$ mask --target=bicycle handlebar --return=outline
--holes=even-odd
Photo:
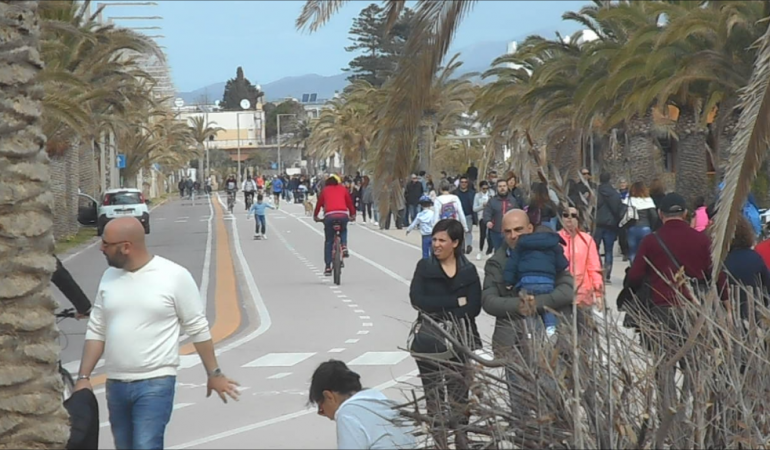
[[[74,318],[76,317],[76,313],[74,308],[67,308],[69,309],[65,309],[60,312],[55,314],[56,319],[57,318]]]

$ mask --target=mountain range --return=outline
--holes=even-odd
[[[332,98],[335,92],[341,92],[348,83],[346,72],[331,76],[323,76],[316,74],[310,74],[285,77],[278,80],[261,86],[264,92],[266,101],[276,101],[290,97],[301,99],[303,94],[317,93],[319,100]],[[448,58],[459,52],[463,64],[457,71],[457,76],[473,72],[482,73],[490,68],[492,62],[498,57],[506,53],[509,41],[490,41],[476,44],[456,50],[450,50]],[[188,104],[209,103],[222,99],[226,82],[220,82],[189,92],[181,92],[176,95],[181,98]],[[550,38],[554,35],[552,30],[545,31],[540,30],[513,38],[512,41],[522,42],[528,35],[537,34]],[[572,29],[565,32],[576,31]]]

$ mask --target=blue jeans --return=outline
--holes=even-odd
[[[255,233],[258,234],[266,234],[266,216],[264,215],[256,215],[256,219],[255,220],[256,224],[256,228]]]
[[[651,233],[651,227],[642,227],[632,226],[628,231],[627,237],[628,243],[629,260],[632,264],[636,255],[641,242],[644,238]]]
[[[488,230],[489,234],[487,235],[490,237],[494,250],[497,251],[502,245],[504,241],[502,233],[492,230]]]
[[[173,407],[175,391],[176,377],[172,376],[162,377],[130,382],[107,380],[106,385],[106,395],[110,421],[116,449],[120,450],[129,449],[163,449],[165,429],[170,419]]]
[[[593,237],[596,243],[598,251],[601,244],[604,243],[604,252],[605,256],[604,263],[604,273],[605,279],[609,279],[612,270],[614,245],[617,235],[617,231],[615,230],[603,227],[597,227],[594,233]]]
[[[325,250],[324,255],[325,265],[328,269],[332,264],[332,250],[334,241],[335,233],[333,226],[334,222],[339,222],[341,226],[341,242],[343,246],[347,246],[347,225],[349,221],[349,217],[341,216],[339,217],[324,217],[325,241]]]
[[[554,281],[544,277],[535,276],[529,277],[524,276],[519,284],[519,288],[530,294],[535,295],[549,294],[553,292],[554,288]],[[546,329],[550,327],[556,327],[558,323],[556,315],[549,312],[544,312],[541,317]]]
[[[432,236],[430,235],[424,235],[426,236],[422,236],[422,255],[423,259],[429,259],[431,255],[432,240]]]
[[[420,209],[420,205],[407,205],[407,213],[405,216],[405,226],[409,226],[415,219],[419,213],[421,208]]]

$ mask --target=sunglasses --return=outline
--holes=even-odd
[[[577,219],[579,217],[578,214],[575,214],[565,213],[561,216],[564,218],[572,218]]]

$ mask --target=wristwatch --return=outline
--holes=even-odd
[[[210,372],[209,372],[208,376],[211,378],[212,377],[219,377],[224,375],[220,368],[217,368]]]
[[[90,380],[90,376],[81,374],[79,375],[78,376],[77,381],[84,380]]]

